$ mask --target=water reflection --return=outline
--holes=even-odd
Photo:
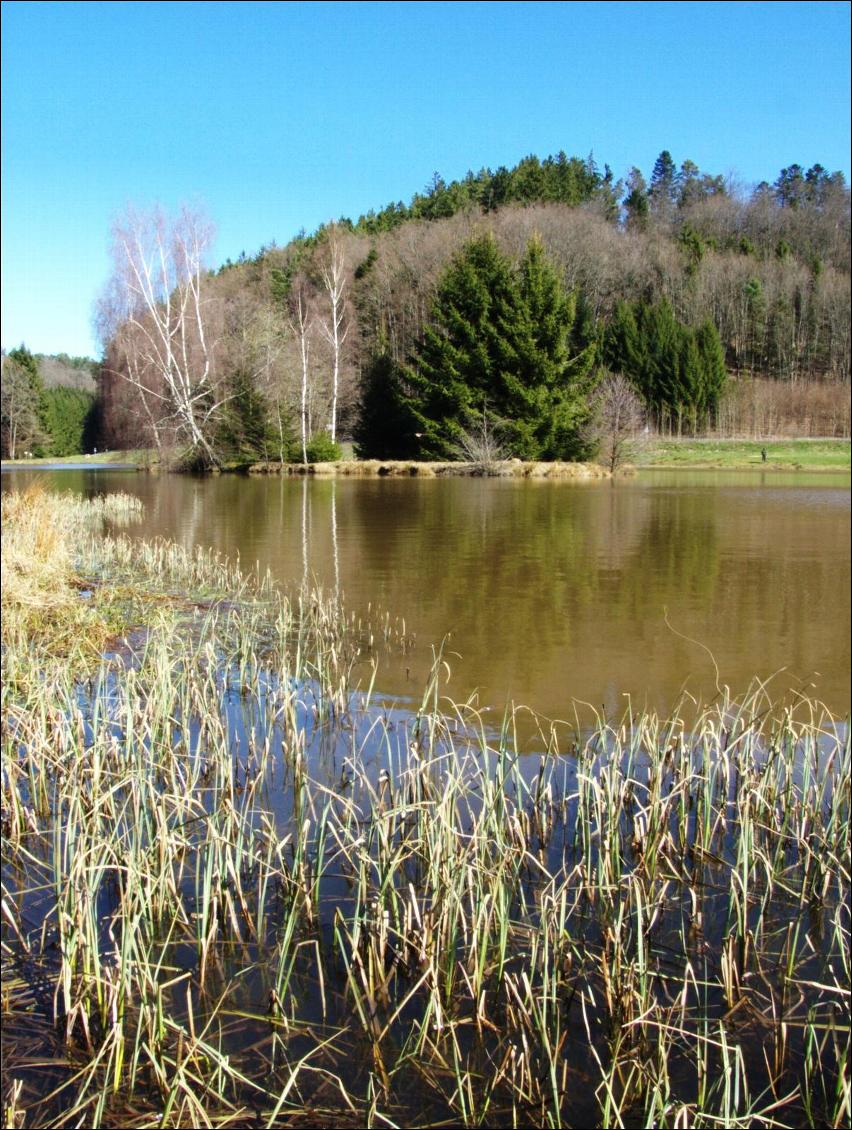
[[[404,620],[419,642],[416,651],[386,663],[380,683],[388,695],[417,695],[431,663],[431,647],[447,637],[453,675],[448,691],[460,699],[474,693],[498,712],[507,698],[532,705],[552,717],[567,717],[576,698],[620,713],[629,694],[637,706],[668,707],[682,688],[707,700],[715,694],[714,656],[723,682],[739,692],[757,675],[765,679],[784,667],[777,690],[810,685],[835,712],[849,709],[850,614],[849,477],[798,477],[666,472],[617,483],[528,482],[493,480],[207,478],[66,472],[45,476],[53,485],[89,493],[129,488],[147,502],[140,536],[164,535],[188,545],[201,543],[269,569],[287,586],[314,578],[357,611],[378,605]],[[28,477],[11,474],[3,479],[4,490]]]

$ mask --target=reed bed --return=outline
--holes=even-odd
[[[442,696],[442,654],[416,710],[387,705],[375,688],[378,645],[394,641],[391,622],[357,623],[317,592],[285,597],[268,579],[248,576],[214,556],[97,533],[83,522],[64,527],[65,575],[87,584],[94,616],[121,608],[132,631],[80,668],[77,652],[22,647],[23,629],[4,632],[2,710],[3,1103],[6,1126],[796,1126],[849,1124],[850,748],[848,729],[809,699],[775,705],[760,684],[738,702],[726,695],[705,709],[626,717],[616,724],[594,715],[538,724],[537,754],[518,747],[529,714],[511,708],[496,729],[472,706]]]

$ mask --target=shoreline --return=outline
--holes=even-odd
[[[852,446],[849,439],[829,438],[722,439],[718,438],[659,439],[649,444],[643,459],[621,465],[614,475],[633,474],[643,470],[682,470],[849,474],[852,469]],[[408,477],[486,476],[543,479],[599,480],[612,477],[610,470],[598,463],[541,462],[516,459],[488,462],[433,462],[414,460],[345,458],[336,462],[282,464],[275,460],[231,461],[211,473],[262,475],[314,475],[326,477]],[[68,470],[106,469],[147,471],[153,473],[171,473],[175,469],[155,461],[146,449],[49,458],[2,460],[2,470],[25,469]]]

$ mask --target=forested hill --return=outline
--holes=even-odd
[[[204,425],[216,434],[202,437],[206,459],[217,445],[246,454],[285,444],[284,434],[351,436],[357,430],[377,369],[389,380],[388,404],[406,400],[409,424],[418,418],[423,342],[451,313],[438,309],[452,272],[468,266],[470,294],[451,296],[463,304],[500,282],[508,305],[487,315],[515,319],[514,339],[494,343],[493,366],[507,349],[527,373],[506,377],[532,386],[538,378],[532,340],[523,345],[517,335],[534,314],[521,274],[534,240],[570,303],[571,320],[555,350],[594,348],[595,365],[624,373],[656,418],[702,428],[714,420],[722,392],[707,399],[706,377],[697,377],[696,349],[705,349],[714,374],[718,363],[708,327],[719,337],[723,365],[731,378],[760,378],[790,385],[849,381],[849,190],[841,173],[793,164],[748,191],[663,151],[647,178],[635,167],[620,181],[591,158],[529,156],[512,168],[486,169],[449,183],[436,174],[426,190],[353,220],[344,217],[278,247],[274,242],[204,278],[204,371],[217,385],[193,403],[205,403]],[[141,446],[140,427],[156,432],[161,405],[180,418],[157,382],[171,378],[143,369],[132,328],[107,311],[100,320],[107,353],[100,385],[106,443]],[[476,274],[488,256],[470,250],[481,240],[490,238],[497,253],[488,276]],[[468,328],[471,333],[491,332],[481,309]],[[482,405],[493,399],[487,378],[476,393]],[[179,331],[202,343],[198,329]],[[554,309],[569,310],[556,295]]]
[[[705,238],[712,248],[733,234],[714,227],[701,204],[724,199],[744,207],[749,214],[738,219],[743,230],[737,245],[740,251],[830,257],[839,251],[841,267],[848,265],[849,193],[842,171],[830,173],[818,163],[806,169],[795,163],[781,170],[774,182],[762,181],[750,191],[731,186],[723,175],[704,172],[688,158],[678,167],[667,149],[658,156],[648,182],[639,168],[634,166],[624,180],[614,180],[609,164],[600,169],[592,154],[587,158],[569,157],[563,152],[542,159],[530,154],[513,167],[485,168],[448,183],[437,171],[422,192],[415,193],[407,204],[399,201],[361,215],[357,221],[342,215],[334,224],[321,226],[315,235],[297,237],[296,243],[316,241],[329,225],[362,236],[389,232],[410,221],[447,219],[461,212],[491,212],[507,206],[553,203],[594,210],[611,221],[635,230],[665,222],[689,229],[693,220],[704,220]],[[776,208],[787,209],[786,224],[768,223],[768,217]],[[227,260],[222,269],[230,269],[234,262]],[[270,248],[263,247],[258,254],[261,258]],[[836,241],[830,229],[841,237]]]

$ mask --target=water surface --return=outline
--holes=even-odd
[[[360,612],[378,605],[404,621],[417,646],[385,663],[379,679],[385,693],[418,698],[436,646],[443,641],[453,674],[447,691],[459,699],[477,693],[497,713],[509,698],[554,718],[572,717],[574,699],[620,713],[630,696],[636,706],[668,707],[683,689],[705,700],[713,697],[717,681],[743,692],[753,677],[772,678],[779,696],[792,687],[804,689],[840,713],[850,705],[850,493],[848,476],[671,471],[645,472],[633,479],[591,483],[479,479],[337,479],[158,476],[90,469],[5,474],[3,490],[40,478],[54,487],[90,494],[123,488],[143,498],[146,514],[133,536],[166,536],[186,545],[208,545],[272,572],[288,587],[308,578],[343,594],[348,608]]]

